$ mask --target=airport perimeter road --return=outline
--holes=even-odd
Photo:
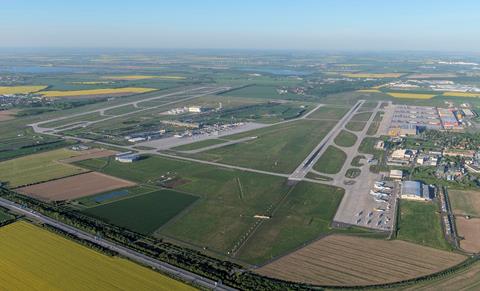
[[[322,140],[305,159],[289,177],[289,180],[298,181],[303,180],[307,174],[313,167],[327,147],[344,127],[345,124],[350,120],[353,115],[360,107],[365,101],[360,99],[335,126]]]
[[[217,283],[211,280],[190,272],[155,259],[117,244],[111,242],[88,233],[45,216],[23,206],[0,197],[0,206],[4,207],[46,224],[48,224],[80,238],[102,246],[118,253],[122,256],[139,263],[162,271],[163,272],[174,276],[180,278],[186,282],[190,282],[208,289],[215,290],[224,290],[226,291],[237,290]]]
[[[191,89],[178,91],[158,96],[143,99],[124,103],[93,110],[52,119],[31,124],[28,125],[33,127],[35,132],[42,133],[51,132],[53,128],[45,128],[40,125],[58,121],[85,115],[93,113],[98,113],[101,115],[105,113],[105,111],[125,106],[132,105],[136,108],[138,108],[138,103],[146,102],[182,94],[191,94],[192,96],[185,98],[181,100],[176,100],[165,104],[161,104],[156,106],[146,107],[142,107],[142,109],[123,114],[118,115],[110,116],[106,118],[95,121],[85,122],[87,125],[108,120],[114,118],[120,117],[135,113],[141,112],[147,110],[156,108],[199,97],[211,94],[214,94],[231,89],[231,87],[199,87]],[[76,122],[77,124],[80,122]]]

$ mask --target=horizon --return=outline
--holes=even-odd
[[[477,13],[480,4],[471,0],[457,1],[454,6],[448,1],[424,1],[420,3],[410,0],[394,3],[376,0],[356,1],[348,0],[340,2],[331,0],[319,1],[304,0],[293,4],[287,1],[243,1],[239,3],[226,3],[216,0],[197,2],[187,0],[176,3],[162,3],[146,0],[129,3],[119,3],[112,1],[95,2],[88,0],[81,3],[63,3],[57,0],[39,2],[31,1],[2,3],[0,14],[0,24],[3,28],[1,35],[3,44],[0,48],[106,48],[137,49],[274,50],[301,51],[331,51],[354,52],[371,51],[470,52],[479,53],[480,41],[473,36],[477,33],[473,24],[480,19]]]

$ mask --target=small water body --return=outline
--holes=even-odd
[[[118,190],[120,191],[115,191],[111,192],[98,196],[94,198],[94,201],[98,203],[115,198],[119,198],[125,196],[129,194],[129,191],[127,190]]]

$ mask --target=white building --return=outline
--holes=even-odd
[[[389,176],[391,179],[398,180],[402,180],[403,178],[403,171],[401,170],[390,170],[390,172]]]

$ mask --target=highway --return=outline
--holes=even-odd
[[[230,291],[235,289],[216,282],[185,270],[147,256],[143,254],[106,240],[95,236],[73,227],[57,221],[18,204],[2,198],[0,198],[0,206],[4,207],[12,211],[23,214],[27,217],[55,227],[73,235],[109,249],[116,252],[122,256],[141,264],[151,267],[160,271],[182,279],[186,282],[201,286],[208,289],[215,290],[221,290]]]

